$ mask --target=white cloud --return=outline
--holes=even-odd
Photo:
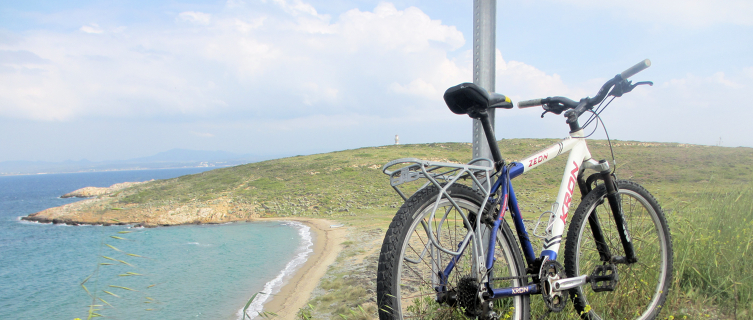
[[[713,74],[710,79],[718,83],[731,88],[739,89],[744,87],[744,85],[737,83],[726,78],[724,73],[722,72],[718,72],[714,74]]]
[[[436,99],[441,96],[441,94],[434,85],[430,84],[423,79],[419,78],[412,81],[407,85],[404,86],[397,83],[392,83],[390,87],[394,91],[398,93],[405,93],[419,95],[425,98],[430,99]]]
[[[294,16],[297,16],[303,14],[314,16],[319,16],[316,9],[311,5],[302,1],[298,0],[286,1],[288,0],[272,0],[277,4],[286,12]]]
[[[230,1],[219,12],[182,11],[167,28],[136,24],[120,27],[117,32],[106,32],[96,24],[86,25],[102,35],[95,37],[79,32],[31,31],[13,36],[19,40],[0,44],[0,117],[44,121],[77,121],[86,118],[187,121],[242,121],[272,130],[275,126],[294,132],[299,127],[314,135],[336,129],[339,136],[346,136],[351,128],[368,127],[376,133],[382,125],[392,138],[400,129],[402,142],[415,141],[417,136],[455,141],[470,138],[469,118],[452,115],[441,100],[445,89],[456,84],[472,81],[472,52],[455,52],[466,44],[464,35],[454,26],[446,25],[417,8],[398,9],[391,3],[381,3],[372,10],[351,9],[333,18],[319,13],[313,6],[300,0],[263,2]],[[665,139],[682,141],[684,135],[703,138],[682,128],[704,120],[720,130],[732,130],[725,122],[739,123],[748,114],[729,120],[709,120],[705,113],[729,110],[747,97],[746,90],[753,85],[753,67],[731,72],[678,76],[650,89],[639,89],[619,101],[623,106],[611,107],[603,116],[617,119],[607,123],[621,139],[653,140],[650,129],[635,135],[635,126],[660,128],[665,121],[676,133]],[[559,75],[526,61],[506,60],[497,50],[496,91],[510,96],[513,101],[559,95],[576,99],[594,94],[604,79],[593,79],[584,83],[568,83]],[[497,112],[497,120],[510,116],[521,129],[540,125],[539,110],[514,110]],[[559,119],[550,119],[563,127],[543,130],[540,136],[565,136],[566,125]],[[208,131],[220,138],[222,128],[185,131],[186,136],[210,137]],[[527,136],[506,124],[499,138],[515,134]],[[735,143],[725,132],[725,141]]]
[[[211,14],[203,13],[202,12],[186,11],[187,12],[182,12],[178,15],[178,19],[184,21],[190,22],[202,25],[209,25],[211,21]]]
[[[418,8],[410,7],[401,11],[396,9],[392,3],[381,3],[371,12],[363,12],[356,9],[351,10],[342,15],[339,22],[341,35],[354,47],[350,49],[357,49],[363,46],[391,50],[400,50],[406,53],[415,53],[425,50],[435,44],[440,44],[447,50],[455,50],[462,46],[465,41],[462,33],[453,26],[442,25],[441,21],[432,19]]]
[[[558,74],[549,74],[535,67],[519,61],[505,61],[498,49],[496,52],[496,91],[503,94],[507,95],[515,100],[524,100],[538,98],[543,98],[549,96],[565,96],[574,98],[587,95],[585,91],[572,88],[566,85]]]
[[[266,17],[261,17],[256,19],[252,19],[249,21],[245,21],[241,19],[237,18],[233,21],[235,28],[239,31],[243,33],[247,33],[259,28],[263,26]]]
[[[85,25],[80,28],[79,30],[90,34],[101,34],[105,31],[96,23],[90,23],[89,25]]]
[[[286,118],[297,112],[307,115],[352,112],[375,114],[408,107],[419,108],[435,105],[445,88],[469,77],[469,68],[447,58],[447,52],[459,48],[464,42],[463,35],[456,28],[431,19],[418,8],[397,9],[390,3],[381,3],[372,11],[349,10],[331,22],[308,4],[298,1],[278,1],[249,8],[238,8],[222,13],[182,12],[175,19],[209,27],[200,29],[178,23],[170,29],[154,29],[147,25],[130,25],[104,37],[93,38],[64,33],[30,32],[21,42],[8,48],[42,57],[48,61],[36,74],[13,72],[2,76],[0,116],[61,121],[90,117],[134,118],[228,116]],[[407,83],[410,91],[423,85],[423,96],[406,102],[403,95],[396,95],[392,83]],[[273,10],[275,6],[284,7],[286,15]]]

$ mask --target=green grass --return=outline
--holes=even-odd
[[[693,320],[708,314],[712,317],[726,317],[736,319],[749,319],[753,317],[753,277],[751,257],[753,253],[753,184],[728,189],[716,188],[695,194],[692,201],[678,203],[676,210],[669,214],[675,248],[675,282],[672,288],[673,299],[668,303],[668,307],[676,318],[686,315]]]

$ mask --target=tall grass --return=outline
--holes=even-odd
[[[105,236],[104,229],[103,231],[98,262],[92,273],[81,282],[80,286],[92,300],[88,307],[87,320],[99,317],[106,317],[105,313],[112,311],[123,301],[131,299],[135,296],[141,296],[139,300],[135,300],[131,303],[141,303],[147,312],[155,310],[154,305],[161,303],[146,294],[145,290],[155,285],[150,285],[145,288],[132,288],[123,284],[123,279],[145,276],[137,266],[135,260],[146,258],[140,255],[127,251],[127,243],[135,241],[130,237],[135,236],[133,230],[124,230]],[[80,320],[79,317],[73,320]]]
[[[686,316],[691,319],[706,318],[751,319],[753,315],[753,266],[751,262],[753,251],[753,183],[740,187],[709,190],[695,196],[691,202],[678,203],[675,209],[668,213],[671,227],[675,252],[675,280],[667,307],[669,314],[676,316]]]

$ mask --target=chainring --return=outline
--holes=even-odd
[[[561,312],[566,306],[569,296],[569,291],[566,290],[562,291],[554,291],[553,284],[554,281],[566,278],[563,266],[559,262],[552,260],[548,260],[543,263],[539,276],[542,292],[542,296],[547,307],[553,312]]]

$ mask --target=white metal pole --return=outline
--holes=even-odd
[[[495,41],[496,19],[496,0],[473,0],[473,83],[491,92],[495,92]],[[480,121],[473,119],[473,158],[487,158],[492,159],[491,152]],[[494,109],[488,110],[493,130],[494,129],[495,117]]]

